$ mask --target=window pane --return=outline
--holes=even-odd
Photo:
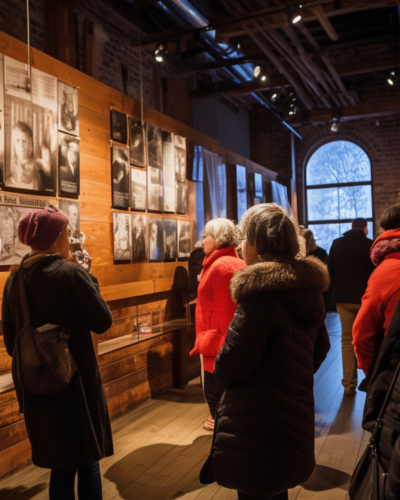
[[[264,202],[263,201],[262,181],[262,175],[257,173],[255,173],[255,197],[258,198],[260,203]]]
[[[352,142],[339,140],[327,143],[319,148],[311,157],[307,165],[307,185],[328,184],[355,182],[371,181],[371,167],[369,159],[365,152],[358,146]]]
[[[237,181],[237,195],[238,217],[238,222],[240,222],[241,217],[247,209],[247,202],[246,179],[246,168],[240,165],[236,165]]]
[[[336,224],[311,224],[307,227],[313,232],[317,245],[325,249],[329,253],[333,240],[342,236],[343,234],[351,229],[351,223],[340,223]],[[373,225],[372,221],[368,221],[368,233],[370,237],[373,237]]]
[[[307,190],[308,216],[308,220],[328,220],[351,219],[359,217],[369,218],[372,217],[372,202],[371,185],[365,186],[358,186],[334,188],[314,189]]]

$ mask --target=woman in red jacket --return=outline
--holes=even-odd
[[[376,240],[371,249],[371,260],[377,268],[370,276],[367,289],[362,299],[362,304],[353,326],[353,342],[358,363],[358,368],[362,369],[366,376],[372,370],[374,362],[389,325],[400,296],[400,207],[396,206],[386,210],[382,216],[380,224],[386,230]]]
[[[225,340],[229,325],[234,315],[237,305],[232,299],[229,286],[232,277],[237,271],[246,267],[245,262],[238,258],[236,251],[237,239],[235,224],[227,219],[219,218],[208,222],[204,229],[203,240],[204,251],[206,256],[203,262],[203,269],[199,279],[198,296],[196,310],[196,340],[194,349],[189,353],[193,355],[200,354],[202,358],[202,377],[204,394],[210,409],[210,416],[203,427],[209,430],[213,430],[216,407],[224,389],[215,382],[213,375],[214,361]]]

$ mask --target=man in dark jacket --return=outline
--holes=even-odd
[[[357,362],[353,347],[352,327],[361,304],[361,300],[366,290],[369,277],[374,268],[370,258],[370,252],[373,241],[367,238],[368,232],[367,221],[361,217],[353,220],[351,230],[346,232],[342,237],[333,241],[328,260],[328,266],[332,287],[332,299],[335,303],[340,317],[342,329],[342,351],[343,373],[342,383],[345,389],[345,394],[349,396],[354,395],[357,385]]]

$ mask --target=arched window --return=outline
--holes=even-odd
[[[329,251],[332,241],[340,236],[351,228],[351,223],[354,218],[361,217],[367,219],[369,235],[373,236],[373,214],[371,164],[369,158],[363,149],[354,143],[346,140],[337,140],[323,144],[310,155],[306,169],[307,227],[313,231],[317,245]]]

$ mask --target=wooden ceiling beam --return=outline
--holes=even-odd
[[[312,7],[309,9],[317,18],[327,34],[330,38],[330,39],[334,41],[338,41],[339,40],[339,36],[328,17],[323,9],[323,8],[321,5],[314,7]]]
[[[277,74],[272,77],[268,78],[265,82],[261,81],[255,81],[242,84],[238,84],[231,82],[222,82],[209,86],[201,87],[191,91],[190,96],[195,99],[207,97],[220,94],[237,95],[243,95],[261,91],[265,91],[275,87],[283,87],[289,85],[286,79],[280,75]]]

